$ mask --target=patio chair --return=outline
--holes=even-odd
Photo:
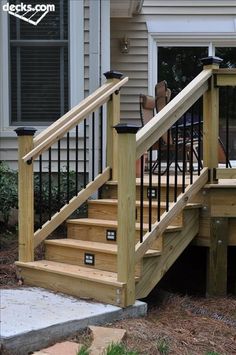
[[[154,114],[164,108],[170,100],[171,94],[171,90],[167,86],[166,80],[156,84],[155,89],[155,98],[151,96],[147,95],[140,94],[140,115],[141,121],[142,127],[153,118]],[[169,138],[167,131],[161,138],[161,151],[164,156],[167,152],[168,149],[169,151],[169,163],[162,172],[163,175],[175,160],[176,145],[175,144],[173,135],[174,131],[173,127],[170,131]],[[152,166],[152,171],[154,174],[157,167],[159,163],[158,157],[154,162]],[[183,151],[183,144],[180,140],[177,143],[177,152]],[[159,143],[157,141],[152,147],[153,150],[157,150],[157,156],[159,151],[160,151],[159,147]],[[186,157],[189,151],[188,146],[186,144]],[[179,164],[177,166],[180,171],[182,170]],[[168,148],[168,142],[169,144],[169,149]],[[147,157],[145,160],[147,161]]]

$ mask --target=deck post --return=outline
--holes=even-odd
[[[118,174],[117,165],[118,139],[116,130],[113,129],[113,127],[120,123],[120,91],[118,90],[112,94],[108,102],[107,109],[107,135],[106,154],[107,164],[112,170],[112,180],[117,180]],[[110,80],[115,83],[119,82],[122,78],[123,74],[119,72],[111,70],[111,71],[104,73],[107,80]]]
[[[15,130],[18,137],[19,156],[18,159],[18,207],[19,211],[18,214],[19,246],[19,261],[26,262],[34,261],[34,206],[33,173],[33,162],[31,161],[25,163],[21,158],[28,153],[33,147],[33,137],[36,129],[29,127],[20,127]]]
[[[115,128],[118,135],[118,203],[118,235],[117,242],[118,246],[117,259],[117,265],[118,281],[126,284],[127,293],[126,296],[126,307],[135,303],[135,224],[136,180],[136,134],[138,130],[138,127],[133,125],[119,124]]]
[[[213,74],[209,80],[209,88],[203,96],[203,166],[209,168],[209,179],[211,183],[216,182],[216,177],[215,170],[218,166],[218,148],[219,126],[219,90],[215,84],[215,78]],[[218,69],[222,59],[217,57],[209,57],[201,59],[205,69]]]
[[[227,296],[227,259],[228,237],[228,218],[213,217],[215,218],[211,218],[210,225],[210,247],[208,251],[207,270],[207,283],[206,296]]]

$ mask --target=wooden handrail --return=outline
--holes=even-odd
[[[37,135],[34,139],[34,147],[38,146],[43,141],[50,136],[50,134],[59,128],[63,126],[65,122],[68,122],[71,118],[79,113],[88,105],[95,100],[106,91],[114,86],[114,82],[112,81],[108,81],[105,83],[99,88],[90,95],[84,99],[79,104],[74,107],[60,118],[53,123],[48,127]]]
[[[114,92],[118,90],[128,81],[128,77],[125,78],[117,82],[110,87],[106,88],[105,92],[100,95],[96,94],[97,98],[95,100],[92,93],[89,100],[88,100],[85,105],[82,101],[83,109],[79,110],[81,104],[77,106],[76,114],[75,112],[70,119],[65,120],[65,118],[61,121],[60,125],[51,131],[49,136],[47,132],[47,138],[41,135],[40,139],[36,146],[27,154],[22,158],[24,162],[29,161],[27,160],[35,159],[41,154],[55,143],[60,139],[70,130],[80,123],[94,111],[99,107],[103,105]]]
[[[188,203],[193,196],[207,183],[208,179],[208,168],[204,168],[201,172],[200,176],[197,178],[193,184],[188,186],[185,192],[179,195],[177,202],[173,204],[169,211],[164,213],[161,218],[160,222],[155,222],[151,231],[146,233],[143,239],[143,243],[137,242],[135,249],[135,259],[136,263],[144,256],[147,250],[151,249],[153,243],[158,237],[162,235],[165,230],[170,224],[173,220],[184,208]]]
[[[207,91],[208,87],[208,80],[212,74],[212,69],[205,69],[194,79],[166,106],[158,113],[141,129],[140,129],[136,135],[136,146],[137,150],[136,157],[137,159],[149,149],[184,113]]]

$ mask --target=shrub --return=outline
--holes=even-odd
[[[10,213],[12,208],[17,208],[18,206],[18,202],[17,181],[17,173],[9,168],[6,164],[5,162],[0,162],[0,213],[2,217],[3,223],[7,226],[9,221]]]

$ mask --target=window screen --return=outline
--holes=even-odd
[[[46,124],[57,119],[68,110],[68,0],[31,0],[30,4],[55,4],[55,12],[50,12],[35,26],[13,16],[10,16],[10,30],[11,84],[10,88],[11,92],[11,120],[13,124],[31,123],[36,124]],[[11,3],[17,4],[18,1],[11,1]]]

